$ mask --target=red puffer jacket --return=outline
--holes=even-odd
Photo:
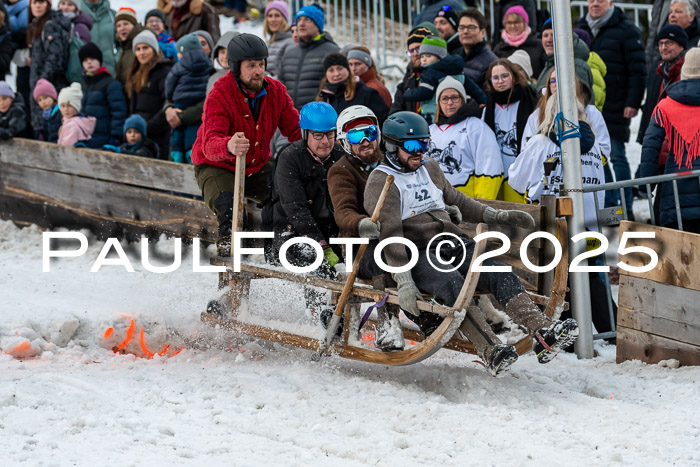
[[[261,98],[262,104],[258,121],[254,120],[248,102],[248,97],[240,90],[232,73],[228,73],[215,83],[205,102],[202,120],[191,155],[193,165],[207,164],[235,171],[235,156],[228,152],[227,144],[232,135],[242,131],[250,142],[250,148],[246,156],[246,176],[258,172],[271,157],[270,142],[278,126],[291,143],[302,138],[299,126],[299,113],[294,107],[285,87],[279,81],[265,77],[267,95]]]

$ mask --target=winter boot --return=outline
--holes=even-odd
[[[231,235],[226,235],[228,236],[219,237],[216,242],[217,252],[217,256],[224,258],[231,258]]]
[[[423,334],[425,338],[428,338],[439,326],[442,322],[443,318],[433,313],[426,312],[422,312],[418,317],[410,316],[410,318],[419,328]]]
[[[536,332],[541,329],[550,326],[552,322],[540,309],[532,300],[527,293],[521,293],[509,300],[505,306],[505,312],[515,323],[524,327],[527,331],[530,337],[534,337]]]
[[[321,324],[324,329],[328,329],[334,313],[334,309],[329,307],[324,307],[320,314],[320,320]],[[338,327],[337,328],[334,337],[340,338],[342,336],[344,324],[344,318],[341,316]]]
[[[478,356],[485,362],[485,366],[490,373],[495,376],[505,373],[512,364],[517,360],[518,356],[517,352],[513,346],[501,344],[499,339],[493,332],[484,315],[482,310],[477,306],[469,306],[466,311],[466,316],[459,329],[462,335],[473,344]]]
[[[533,349],[540,363],[544,364],[550,361],[563,349],[573,344],[576,340],[579,334],[579,328],[577,323],[572,317],[563,321],[556,321],[548,327],[538,330],[533,338]]]
[[[404,349],[404,340],[402,328],[398,317],[398,313],[391,313],[386,306],[376,308],[378,319],[375,343],[377,348],[383,352],[400,351]]]

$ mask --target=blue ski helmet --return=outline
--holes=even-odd
[[[335,109],[329,104],[325,102],[318,102],[314,101],[303,106],[300,113],[299,127],[301,127],[303,139],[306,140],[307,131],[327,132],[336,130],[336,123],[338,115]]]

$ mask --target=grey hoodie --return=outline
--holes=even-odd
[[[229,31],[220,37],[220,38],[212,49],[212,53],[211,58],[216,71],[211,75],[208,81],[206,90],[207,94],[211,91],[215,82],[229,71],[227,68],[223,68],[218,61],[218,50],[221,48],[226,48],[233,37],[240,34],[240,33],[233,31]]]

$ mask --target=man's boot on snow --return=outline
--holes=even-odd
[[[386,306],[376,308],[378,318],[377,323],[376,336],[375,343],[377,348],[383,352],[400,351],[404,349],[404,338],[401,324],[398,317],[398,313],[393,313],[388,310]]]
[[[497,376],[506,372],[513,363],[519,358],[515,346],[502,344],[489,325],[481,309],[476,306],[469,306],[466,311],[467,314],[459,329],[463,336],[474,345],[477,354],[484,362],[486,368],[493,376]]]
[[[217,252],[218,256],[223,257],[231,257],[231,238],[232,228],[233,206],[233,192],[221,192],[214,202],[214,205],[217,216],[218,224]]]

